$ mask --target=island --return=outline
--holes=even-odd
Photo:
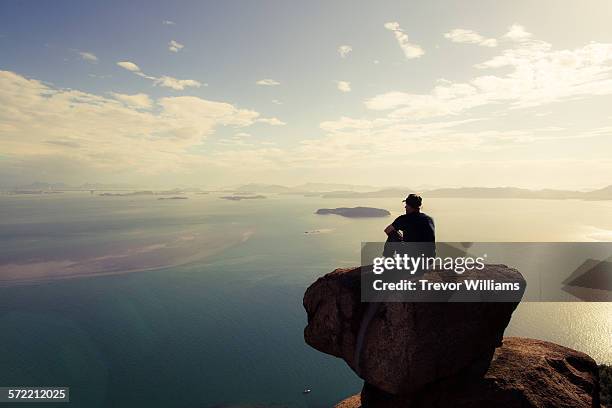
[[[105,192],[98,194],[99,196],[112,197],[124,197],[141,196],[164,195],[169,195],[180,194],[184,192],[178,189],[173,190],[155,191],[149,190],[145,190],[126,192],[115,193],[109,192]],[[94,190],[91,190],[92,194]]]
[[[163,197],[157,199],[159,200],[184,200],[188,199],[188,197],[180,196],[175,196],[171,197]]]
[[[219,198],[232,201],[248,200],[249,199],[265,199],[266,197],[262,195],[233,195],[229,196],[223,196]]]
[[[333,231],[333,229],[323,228],[325,229],[318,229],[306,231],[304,231],[304,234],[318,234],[329,233]]]
[[[321,215],[334,214],[346,217],[353,218],[381,217],[386,217],[390,215],[389,211],[385,209],[374,208],[370,207],[354,207],[350,208],[344,207],[339,207],[341,208],[329,209],[324,208],[316,210],[316,214]]]

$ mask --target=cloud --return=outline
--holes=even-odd
[[[277,99],[273,99],[271,102],[278,105],[282,105],[283,103],[283,102]]]
[[[337,87],[338,90],[342,92],[350,92],[351,90],[350,82],[346,81],[336,81]]]
[[[257,122],[264,123],[268,124],[272,126],[281,126],[286,125],[286,123],[278,119],[273,117],[274,118],[263,118],[257,119]]]
[[[509,26],[509,31],[503,37],[511,40],[520,42],[529,39],[532,35],[532,34],[526,31],[522,25],[515,24],[510,27]]]
[[[122,102],[127,105],[132,107],[144,109],[148,109],[152,107],[152,102],[149,96],[143,93],[133,94],[131,95],[111,92],[111,95],[117,100]]]
[[[119,61],[121,62],[117,62],[117,65],[129,71],[136,72],[141,72],[140,68],[134,63],[127,61]]]
[[[90,73],[87,75],[92,78],[103,79],[110,78],[113,76],[109,75],[102,75]]]
[[[504,67],[510,70],[506,73],[488,72],[483,75],[477,76],[466,82],[454,82],[442,80],[428,93],[420,94],[396,91],[380,94],[366,100],[365,104],[368,109],[380,111],[389,111],[388,117],[420,119],[460,114],[477,106],[506,104],[510,109],[538,106],[553,102],[590,96],[612,94],[612,44],[592,42],[576,49],[554,50],[551,44],[517,33],[516,38],[523,38],[514,47],[504,50],[500,54],[475,65],[480,71],[493,70]],[[525,32],[522,28],[513,32]]]
[[[207,84],[203,84],[197,80],[187,79],[178,79],[170,76],[164,75],[160,77],[156,77],[148,75],[142,72],[139,66],[132,62],[128,61],[122,61],[117,63],[117,65],[142,77],[153,81],[154,85],[170,88],[176,90],[183,90],[188,87],[196,87],[207,86]]]
[[[352,51],[352,47],[349,45],[340,45],[337,50],[341,58],[346,58]]]
[[[522,148],[527,152],[547,149],[543,143],[559,144],[560,128],[498,129],[499,122],[491,122],[491,129],[474,129],[474,118],[453,117],[446,121],[421,122],[393,114],[394,109],[368,112],[366,119],[345,117],[320,123],[323,136],[313,136],[284,147],[262,143],[239,133],[249,133],[248,127],[256,123],[271,123],[256,112],[227,103],[190,96],[169,97],[150,100],[155,109],[136,108],[120,93],[104,96],[54,86],[7,71],[0,71],[0,147],[0,171],[4,177],[37,178],[41,173],[53,178],[72,177],[98,179],[110,177],[133,180],[176,180],[177,176],[195,183],[206,173],[229,177],[263,178],[283,174],[289,179],[295,176],[338,178],[350,174],[390,184],[405,182],[406,171],[425,176],[428,183],[461,184],[468,180],[474,184],[516,184],[522,180],[536,184],[563,179],[578,184],[591,174],[599,183],[612,169],[612,160],[587,159],[563,160],[559,157],[541,160],[536,155],[509,161],[507,147]],[[429,95],[434,100],[449,101],[478,95],[478,90],[448,81],[439,81]],[[222,143],[211,137],[222,126],[231,127],[230,132],[237,140]],[[591,137],[604,138],[610,134],[610,126],[593,129]],[[403,104],[396,109],[405,108],[410,99],[399,93],[392,105]]]
[[[424,55],[424,51],[419,45],[415,44],[409,42],[408,36],[400,26],[398,22],[388,22],[384,24],[385,28],[393,32],[398,43],[404,54],[407,59],[411,59],[418,58]]]
[[[349,130],[353,131],[358,130],[368,130],[373,128],[374,124],[372,121],[368,120],[353,119],[348,117],[342,116],[339,120],[329,121],[325,121],[320,124],[320,128],[327,132],[335,132],[343,130]]]
[[[231,104],[190,96],[164,97],[153,101],[146,94],[133,95],[114,93],[107,97],[72,89],[54,87],[34,79],[29,79],[10,71],[0,71],[0,104],[3,108],[0,112],[0,149],[3,155],[2,166],[34,166],[38,172],[55,171],[56,167],[97,171],[110,173],[125,172],[129,174],[157,174],[169,171],[186,171],[202,157],[191,151],[221,126],[244,128],[256,123],[261,115],[256,111],[238,108]],[[155,105],[158,109],[146,110]]]
[[[84,60],[89,62],[96,63],[98,62],[98,57],[94,54],[90,52],[79,52],[80,57]]]
[[[465,29],[454,29],[449,32],[444,34],[444,37],[449,39],[453,42],[458,43],[463,43],[476,44],[481,46],[490,47],[496,47],[498,44],[497,40],[492,38],[486,38],[474,31]]]
[[[281,83],[273,79],[262,79],[257,81],[256,82],[257,85],[268,86],[277,86]]]
[[[571,148],[570,141],[596,137],[600,145],[612,127],[601,126],[594,129],[577,131],[571,127],[557,122],[546,126],[521,128],[520,122],[510,124],[494,120],[499,112],[532,118],[534,109],[520,110],[552,103],[612,94],[612,43],[589,43],[574,49],[556,49],[550,44],[518,32],[527,32],[522,29],[513,31],[522,40],[510,42],[510,48],[500,50],[498,54],[475,65],[475,75],[466,81],[439,80],[426,92],[390,91],[375,95],[365,100],[365,107],[370,111],[362,117],[346,117],[320,122],[320,128],[326,133],[325,137],[303,142],[298,152],[291,153],[288,157],[300,157],[304,164],[320,156],[320,166],[332,168],[340,163],[363,163],[368,166],[388,168],[390,162],[406,163],[406,154],[419,153],[422,158],[434,159],[442,154],[471,154],[484,151],[490,159],[492,152],[506,152],[510,149],[525,149],[527,155],[533,155],[530,166],[535,169],[539,166],[539,151],[560,152]],[[580,164],[581,174],[588,174],[587,157]],[[453,161],[444,159],[446,167]]]
[[[372,168],[389,168],[390,163],[396,163],[400,166],[415,165],[415,169],[431,168],[432,164],[443,154],[451,154],[442,161],[448,165],[455,161],[451,156],[463,157],[460,152],[464,153],[505,151],[509,146],[532,147],[534,142],[548,141],[554,143],[559,141],[558,133],[564,129],[536,128],[505,130],[487,130],[461,129],[476,122],[472,119],[454,120],[443,122],[415,123],[384,118],[374,119],[359,119],[343,117],[337,120],[321,122],[320,127],[326,133],[326,137],[304,141],[298,151],[290,153],[287,157],[297,157],[305,161],[311,161],[318,157],[317,165],[327,168],[341,167],[349,163],[356,167],[359,163]],[[488,153],[486,158],[492,157]],[[419,165],[414,164],[420,161]]]
[[[198,81],[189,79],[185,80],[182,80],[172,77],[165,75],[156,79],[155,80],[155,84],[164,87],[170,88],[176,90],[183,90],[188,87],[195,87],[197,88],[203,85]]]
[[[177,42],[178,41],[172,40],[168,43],[168,47],[169,51],[177,53],[178,52],[185,47],[184,46],[184,45]]]
[[[174,22],[170,20],[163,20],[162,23],[164,25],[175,25],[175,22]]]

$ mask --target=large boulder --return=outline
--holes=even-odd
[[[461,382],[450,383],[443,381],[430,384],[417,393],[410,396],[394,396],[381,391],[370,385],[365,385],[361,395],[354,396],[335,406],[345,408],[440,408],[444,407],[471,408],[505,407],[510,408],[541,408],[548,407],[571,408],[585,408],[600,407],[598,368],[594,360],[585,354],[550,342],[524,338],[509,337],[504,339],[503,346],[497,349],[488,370],[482,379],[465,379]]]
[[[317,350],[342,358],[362,378],[377,389],[395,395],[409,395],[438,380],[458,375],[479,378],[486,372],[496,347],[501,345],[502,335],[518,303],[360,303],[360,268],[336,270],[319,279],[307,289],[304,298],[304,306],[308,315],[308,324],[304,333],[306,342]],[[516,281],[523,280],[519,272],[503,265],[487,265],[481,276],[493,276]],[[364,319],[364,314],[368,316],[369,323],[361,338],[358,357],[356,353],[358,335]],[[435,272],[428,272],[428,279],[436,279]]]

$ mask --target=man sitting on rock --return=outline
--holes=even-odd
[[[409,194],[405,201],[405,214],[398,217],[384,230],[388,237],[384,247],[383,256],[388,257],[393,257],[395,253],[407,254],[416,257],[423,255],[428,257],[435,256],[435,229],[434,220],[426,214],[421,212],[422,198],[416,194]],[[370,323],[377,311],[379,306],[385,299],[381,298],[379,302],[369,302],[362,318],[356,341],[353,367],[358,374],[361,370],[360,361],[364,339]],[[423,271],[416,271],[415,275],[421,275]],[[411,243],[403,247],[402,243]]]
[[[420,249],[425,256],[435,256],[435,244],[429,244],[435,242],[435,229],[434,220],[426,214],[420,211],[422,204],[422,198],[416,194],[409,194],[405,201],[405,214],[398,217],[388,226],[384,230],[388,237],[384,248],[383,256],[392,256],[399,246],[395,243],[401,242],[424,243],[421,249],[421,245],[411,244],[411,252],[415,249]]]

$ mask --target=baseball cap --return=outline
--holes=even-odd
[[[414,208],[419,208],[422,204],[422,199],[419,195],[415,194],[409,194],[403,202]]]

